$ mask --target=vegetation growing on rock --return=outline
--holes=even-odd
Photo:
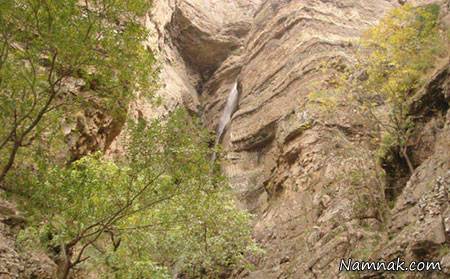
[[[106,159],[100,151],[73,162],[59,159],[58,155],[65,152],[65,139],[61,130],[62,119],[71,119],[73,112],[90,107],[99,107],[114,117],[125,119],[130,101],[139,93],[141,98],[151,97],[154,90],[155,61],[152,53],[143,45],[149,34],[142,24],[142,18],[150,8],[150,0],[129,1],[115,0],[85,1],[70,0],[58,1],[26,1],[1,1],[0,7],[0,105],[2,125],[0,129],[0,186],[17,199],[28,220],[27,227],[19,234],[18,243],[23,249],[42,250],[51,255],[58,265],[58,278],[67,278],[80,272],[90,272],[106,278],[168,278],[178,274],[195,278],[206,276],[215,277],[245,264],[245,256],[256,249],[250,236],[249,215],[236,207],[232,193],[227,183],[210,161],[209,134],[200,128],[198,123],[182,110],[174,112],[166,119],[130,121],[124,146],[125,154],[117,160]]]
[[[423,83],[425,73],[438,62],[439,56],[445,56],[446,34],[439,26],[439,5],[433,4],[427,6],[415,8],[410,5],[405,5],[401,8],[395,9],[388,14],[377,26],[369,30],[362,39],[362,45],[363,49],[356,67],[363,76],[353,80],[353,87],[354,99],[361,105],[361,109],[375,121],[378,129],[383,130],[384,136],[381,146],[381,153],[392,145],[397,146],[399,154],[406,162],[412,174],[414,167],[408,155],[408,147],[413,126],[413,120],[409,112],[409,107],[414,93]],[[388,114],[388,119],[382,120],[375,112],[377,105],[377,95],[387,104]]]
[[[410,158],[408,148],[414,124],[414,117],[410,115],[409,110],[414,93],[423,85],[424,77],[428,71],[439,62],[439,58],[447,56],[448,34],[439,24],[439,6],[435,4],[417,7],[406,4],[401,7],[392,10],[375,26],[367,31],[359,41],[355,56],[356,60],[350,63],[351,67],[343,66],[342,61],[338,64],[331,62],[325,68],[334,70],[333,78],[330,82],[336,86],[337,90],[327,90],[315,92],[309,95],[309,100],[328,110],[334,110],[340,105],[349,106],[354,114],[364,119],[364,123],[373,142],[378,148],[378,158],[384,158],[393,150],[404,160],[411,174],[415,170]]]
[[[152,53],[146,50],[142,42],[149,36],[139,20],[149,8],[149,1],[144,0],[132,1],[113,1],[109,0],[91,1],[66,0],[62,1],[16,1],[8,0],[0,2],[0,108],[1,112],[0,143],[0,181],[2,187],[6,187],[2,181],[14,165],[16,158],[21,155],[20,149],[40,141],[48,140],[61,123],[60,118],[66,113],[99,103],[107,110],[124,116],[128,103],[137,90],[148,90],[153,70],[154,59]],[[82,92],[73,92],[79,84]]]

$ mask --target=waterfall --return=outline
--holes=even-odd
[[[228,96],[226,104],[221,117],[219,120],[218,126],[216,132],[216,137],[215,146],[217,146],[221,141],[225,131],[230,121],[232,116],[237,109],[239,98],[239,92],[237,86],[237,80],[233,85],[231,90]],[[213,163],[216,159],[216,153],[214,152],[212,156]]]
[[[235,82],[228,96],[228,98],[223,112],[218,124],[218,127],[216,133],[217,138],[216,139],[216,144],[220,143],[221,140],[225,130],[230,121],[233,114],[236,110],[238,105],[239,93],[237,87],[237,82]]]

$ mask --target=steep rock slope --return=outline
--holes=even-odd
[[[131,104],[129,110],[130,116],[151,119],[157,117],[163,117],[178,107],[184,107],[194,114],[201,115],[203,110],[200,100],[200,94],[205,83],[216,69],[233,53],[239,53],[244,43],[244,39],[251,27],[253,12],[262,0],[214,0],[208,1],[186,0],[154,0],[151,12],[145,22],[152,34],[146,44],[156,53],[160,64],[159,85],[156,95],[162,99],[162,106],[155,106],[145,98],[140,98]],[[117,137],[108,150],[109,154],[113,155],[121,152],[121,140],[126,133],[124,128],[121,136]]]
[[[156,11],[164,6],[167,20],[158,22],[161,50],[168,49],[178,55],[169,64],[182,63],[188,74],[190,84],[199,94],[200,112],[207,126],[213,131],[216,127],[229,92],[236,80],[240,91],[239,110],[235,113],[223,142],[227,153],[224,170],[239,195],[243,205],[256,213],[255,237],[267,250],[266,257],[255,259],[256,271],[249,274],[236,274],[253,278],[290,278],[329,277],[337,274],[337,259],[348,255],[358,243],[376,242],[384,220],[384,203],[383,186],[376,175],[374,164],[368,165],[370,161],[364,143],[359,142],[355,124],[344,108],[339,115],[332,115],[324,121],[319,121],[319,112],[307,106],[307,95],[326,79],[321,69],[323,62],[345,60],[351,56],[351,40],[358,38],[362,31],[372,25],[388,10],[395,6],[394,1],[378,1],[368,3],[364,1],[279,1],[272,0],[245,6],[239,1],[228,1],[205,3],[201,1],[178,1],[165,6],[165,2],[156,2]],[[365,171],[365,186],[349,187],[349,180],[345,174]],[[163,83],[172,84],[170,76],[165,76]],[[239,21],[225,23],[220,18],[224,16],[226,20],[235,19]],[[182,92],[180,88],[172,88],[172,92]],[[161,18],[156,12],[154,17]]]
[[[255,236],[267,250],[266,256],[255,261],[257,268],[255,272],[239,275],[254,278],[330,278],[337,275],[338,259],[345,257],[362,242],[375,242],[383,222],[383,189],[376,176],[375,165],[369,165],[370,160],[363,144],[358,141],[357,123],[348,117],[345,107],[339,115],[330,115],[325,120],[319,121],[319,111],[309,108],[307,95],[318,88],[326,79],[321,68],[324,62],[346,60],[351,56],[351,40],[358,38],[362,31],[372,25],[395,4],[388,1],[265,1],[255,16],[255,21],[245,46],[245,50],[236,63],[225,63],[208,83],[202,95],[219,97],[214,91],[220,83],[230,84],[230,79],[224,73],[234,67],[241,91],[239,109],[235,114],[224,143],[228,152],[224,169],[241,197],[242,202],[259,216],[255,225]],[[348,173],[365,172],[365,185],[349,185]],[[212,120],[209,127],[214,127],[214,102],[206,99],[206,118]]]
[[[243,206],[255,213],[254,236],[266,251],[266,255],[251,260],[256,268],[251,272],[235,271],[234,276],[240,278],[334,278],[348,276],[338,273],[339,258],[352,257],[381,257],[385,259],[398,256],[407,260],[432,258],[441,260],[446,273],[450,275],[450,255],[447,248],[450,243],[450,217],[449,202],[450,180],[450,114],[447,109],[450,96],[448,60],[432,77],[418,95],[412,110],[417,117],[415,143],[410,148],[416,170],[412,176],[403,177],[406,182],[397,198],[391,200],[385,194],[388,182],[378,175],[383,172],[368,153],[360,118],[356,120],[346,107],[340,107],[338,113],[328,114],[309,104],[308,94],[330,82],[322,70],[325,62],[339,65],[352,57],[352,41],[390,9],[399,4],[393,0],[364,1],[360,0],[155,0],[153,10],[145,22],[153,34],[147,45],[156,50],[161,61],[160,88],[157,94],[163,98],[163,106],[157,108],[143,98],[131,103],[129,113],[135,117],[162,117],[180,105],[202,117],[206,126],[215,131],[226,101],[227,96],[236,81],[240,92],[239,108],[233,116],[222,142],[226,151],[223,166]],[[14,247],[14,238],[20,218],[11,205],[0,205],[0,276],[50,278],[55,266],[46,256],[29,257],[31,264]],[[121,152],[120,140],[126,133],[125,128],[118,138],[116,128],[112,136],[102,135],[100,146],[107,145],[110,156]],[[403,167],[391,161],[385,169],[399,170]],[[387,278],[389,274],[367,274],[368,278]],[[437,1],[413,1],[419,4]]]
[[[447,61],[442,68],[438,69],[430,78],[425,87],[417,94],[416,99],[412,105],[411,111],[416,117],[413,146],[411,145],[413,162],[417,167],[412,175],[407,180],[401,193],[397,198],[386,222],[387,227],[382,239],[373,252],[373,256],[390,259],[399,257],[408,261],[427,260],[439,260],[443,266],[445,274],[436,274],[436,278],[446,278],[450,273],[450,253],[449,249],[450,239],[450,126],[450,113],[449,109],[450,97],[450,61]]]
[[[384,194],[390,183],[379,175],[384,172],[368,152],[368,143],[364,140],[363,119],[357,119],[343,106],[337,113],[327,114],[310,105],[307,97],[309,93],[327,86],[328,78],[322,70],[324,63],[338,64],[347,62],[352,56],[352,41],[360,36],[361,32],[377,22],[388,10],[398,5],[397,1],[269,1],[264,1],[256,11],[252,27],[241,50],[233,52],[203,84],[200,99],[206,124],[212,131],[216,128],[228,93],[236,80],[240,91],[239,110],[235,113],[223,143],[227,152],[223,168],[239,195],[242,204],[257,214],[254,231],[256,239],[266,248],[267,254],[259,259],[254,259],[256,271],[235,276],[253,278],[330,278],[347,275],[338,273],[339,259],[351,257],[381,257],[386,260],[398,255],[407,260],[430,258],[441,259],[444,266],[448,264],[445,248],[448,243],[448,190],[449,150],[446,114],[448,109],[448,74],[444,69],[436,76],[429,78],[430,82],[415,104],[422,103],[421,109],[411,110],[422,121],[417,123],[417,143],[410,147],[417,168],[411,178],[403,177],[408,183],[397,199],[391,199]],[[444,15],[448,6],[447,1],[412,1],[416,5],[435,2],[441,3]],[[390,209],[388,205],[394,203],[394,209]]]

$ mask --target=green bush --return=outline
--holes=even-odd
[[[167,276],[169,269],[195,278],[205,273],[214,278],[231,268],[239,267],[248,253],[256,250],[250,235],[249,215],[237,208],[233,199],[233,194],[223,177],[214,173],[214,165],[209,161],[208,135],[182,111],[178,111],[164,123],[159,121],[130,124],[132,132],[127,144],[127,157],[120,162],[109,161],[98,154],[82,158],[68,167],[57,166],[40,161],[38,171],[33,171],[24,179],[20,189],[24,192],[23,208],[30,217],[30,234],[22,234],[21,243],[34,245],[27,238],[40,239],[43,247],[58,253],[61,278],[66,278],[69,271],[82,264],[86,270],[104,267],[103,273],[106,278],[154,278]]]

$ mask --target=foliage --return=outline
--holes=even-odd
[[[6,0],[0,2],[0,119],[3,124],[0,128],[0,184],[4,179],[7,172],[12,168],[19,149],[47,136],[50,129],[58,125],[62,112],[99,103],[109,111],[123,115],[130,99],[137,90],[148,90],[154,60],[152,55],[142,44],[148,33],[140,23],[140,18],[149,9],[149,1],[145,0],[130,1],[122,0],[88,0],[84,1],[72,0],[49,1],[35,0]],[[73,85],[82,83],[84,94],[71,92]]]
[[[438,257],[443,257],[450,254],[450,246],[448,244],[444,244],[439,248],[438,253]]]
[[[421,87],[425,74],[436,64],[440,57],[446,55],[447,38],[439,23],[439,6],[435,4],[417,7],[407,4],[401,7],[394,9],[375,26],[371,28],[364,34],[359,43],[360,47],[356,51],[356,60],[347,67],[335,67],[339,73],[331,72],[336,86],[335,92],[328,91],[320,101],[330,107],[336,107],[339,102],[345,103],[346,107],[350,107],[352,112],[359,115],[369,127],[370,136],[374,138],[376,144],[380,147],[379,156],[383,157],[395,146],[401,157],[405,159],[411,172],[413,171],[413,166],[408,156],[408,147],[414,122],[408,112],[414,92]],[[318,94],[312,96],[313,100]]]
[[[311,92],[308,96],[309,106],[314,108],[317,109],[323,113],[335,110],[336,106],[338,102],[336,95],[331,92],[324,90],[317,90],[319,91]]]
[[[407,150],[408,142],[413,128],[413,120],[409,114],[408,110],[413,92],[422,85],[424,73],[436,64],[436,60],[445,50],[445,37],[439,26],[439,6],[434,4],[417,8],[407,5],[401,8],[396,9],[380,22],[378,26],[369,30],[363,39],[362,45],[371,55],[362,57],[365,61],[362,65],[366,71],[367,79],[360,83],[362,88],[366,95],[366,101],[361,102],[371,111],[375,105],[372,101],[377,95],[381,95],[389,107],[389,120],[382,124],[386,129],[383,142],[388,142],[388,146],[381,144],[381,149],[387,150],[393,143],[400,148],[401,155],[406,161],[411,172],[414,168],[409,159]]]
[[[55,166],[41,160],[39,164],[39,171],[33,171],[28,175],[21,173],[24,198],[23,207],[30,217],[32,234],[23,234],[22,243],[26,244],[29,239],[40,239],[44,247],[57,252],[62,262],[67,262],[68,271],[81,263],[86,268],[98,269],[100,263],[107,267],[102,272],[106,278],[166,278],[170,269],[195,279],[206,273],[212,277],[217,277],[226,270],[242,263],[243,257],[255,248],[250,236],[249,215],[235,207],[232,193],[223,177],[214,174],[208,147],[209,134],[200,129],[197,123],[191,121],[185,111],[176,111],[164,124],[160,121],[131,123],[132,134],[128,140],[126,158],[118,162],[107,160],[98,154],[85,157],[68,167]]]

